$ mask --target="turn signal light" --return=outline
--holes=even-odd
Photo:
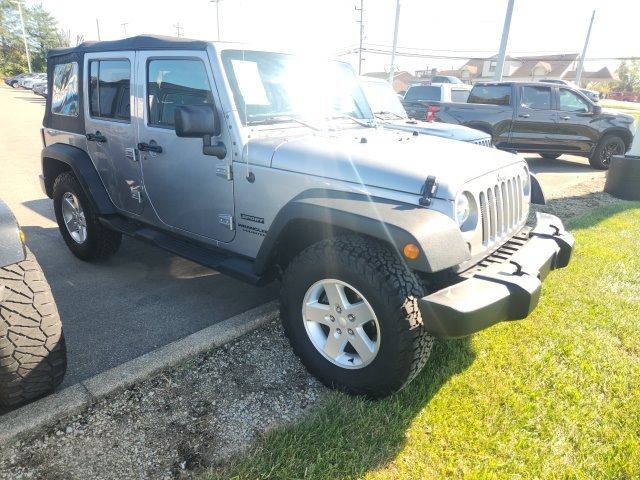
[[[420,251],[419,247],[412,243],[409,243],[405,245],[403,249],[403,253],[405,257],[411,260],[414,260],[419,257]]]

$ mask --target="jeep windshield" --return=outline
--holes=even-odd
[[[368,127],[374,118],[356,77],[349,65],[341,62],[316,60],[294,55],[278,53],[242,50],[224,50],[221,54],[222,60],[242,123],[246,126],[294,122],[314,128],[331,120],[345,119]]]

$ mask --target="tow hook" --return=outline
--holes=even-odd
[[[510,261],[508,262],[516,267],[516,270],[513,274],[517,276],[521,276],[524,275],[525,272],[523,272],[522,267],[520,264],[512,260],[508,260]]]

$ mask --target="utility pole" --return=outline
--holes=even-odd
[[[358,75],[361,75],[362,65],[362,60],[363,38],[364,34],[363,15],[364,0],[360,0],[360,8],[355,10],[360,12],[360,20],[356,22],[360,24],[359,43],[358,69]]]
[[[217,33],[217,40],[220,41],[220,31],[219,12],[219,4],[221,0],[210,0],[210,3],[215,3],[216,5],[216,13]]]
[[[494,81],[502,81],[506,51],[510,27],[514,4],[514,0],[508,0],[507,12],[506,13],[499,53],[496,65],[494,76]]]
[[[181,30],[184,28],[180,25],[179,21],[178,23],[173,25],[176,30],[176,34],[178,38],[181,37]]]
[[[96,19],[96,23],[98,39],[100,41],[101,39],[100,32],[99,21],[97,17]]]
[[[124,35],[125,39],[127,36],[127,28],[126,28],[128,24],[128,22],[123,22],[125,23],[121,23],[122,28],[123,27]]]
[[[396,9],[395,22],[393,42],[392,50],[391,55],[391,60],[389,76],[388,81],[392,87],[393,85],[395,66],[395,57],[397,45],[397,40],[399,27],[400,9],[400,0],[397,0]]]
[[[575,82],[580,88],[581,76],[582,76],[584,63],[589,40],[595,15],[595,9],[592,14],[592,15],[585,42],[581,57],[579,62],[575,80]]]
[[[22,2],[12,2],[18,6],[19,14],[22,30],[22,34],[25,50],[28,66],[29,73],[32,73],[32,69],[31,65],[27,39],[24,21],[22,10]]]

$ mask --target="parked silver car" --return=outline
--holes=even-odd
[[[497,150],[430,136],[379,128],[353,70],[348,64],[195,40],[143,36],[114,41],[89,43],[48,53],[48,69],[53,81],[43,121],[42,185],[53,204],[62,237],[73,254],[86,261],[106,258],[118,251],[123,233],[258,286],[274,280],[281,280],[280,312],[286,336],[308,369],[327,385],[378,398],[399,390],[416,376],[430,356],[434,336],[455,337],[471,334],[500,321],[525,318],[538,303],[542,281],[551,270],[567,266],[575,243],[558,218],[540,214],[535,228],[526,227],[530,201],[542,201],[540,188],[521,157]]]
[[[388,129],[411,132],[463,141],[485,146],[492,146],[492,137],[487,133],[460,125],[431,122],[422,121],[409,118],[397,95],[388,82],[373,77],[361,76],[360,81],[370,106],[379,123]]]

